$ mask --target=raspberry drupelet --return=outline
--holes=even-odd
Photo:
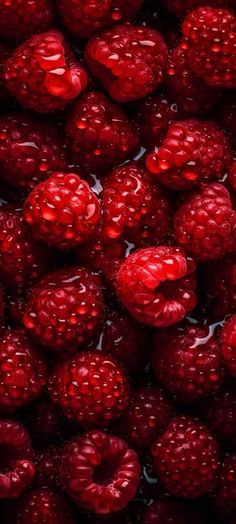
[[[93,337],[100,325],[103,313],[103,299],[99,279],[83,267],[74,267],[59,269],[46,275],[33,289],[27,302],[24,317],[24,325],[36,340],[47,348],[57,351],[63,350],[67,352],[76,350],[79,346]]]
[[[218,475],[218,479],[216,487],[214,491],[214,504],[217,510],[221,515],[225,515],[234,514],[236,510],[236,454],[232,454],[225,457],[220,467]]]
[[[62,35],[59,31],[53,30],[38,35],[34,35],[27,40],[13,51],[12,55],[6,62],[4,75],[7,87],[11,93],[23,107],[35,110],[40,113],[48,113],[65,107],[66,104],[74,99],[82,93],[86,87],[87,83],[87,73],[80,63],[76,62],[72,51]]]
[[[119,417],[128,406],[130,398],[130,393],[129,384],[122,369],[112,357],[100,355],[96,352],[83,352],[78,354],[74,357],[64,362],[58,363],[49,381],[49,391],[52,399],[62,410],[64,414],[69,420],[77,422],[84,428],[95,426],[104,427]]]
[[[76,524],[76,519],[74,513],[69,504],[60,494],[48,487],[43,487],[43,488],[31,490],[24,497],[20,499],[16,514],[16,524]]]
[[[136,453],[130,449],[125,441],[117,437],[98,430],[92,430],[74,439],[65,446],[62,457],[62,463],[60,473],[62,485],[67,492],[75,501],[78,505],[98,514],[107,514],[124,509],[127,505],[135,496],[140,480],[140,467]]]
[[[23,40],[32,33],[43,31],[52,25],[53,18],[53,4],[51,0],[2,0],[0,6],[0,35],[1,37],[13,40]]]
[[[206,524],[202,517],[201,513],[197,511],[196,507],[192,507],[180,501],[178,501],[169,497],[165,497],[153,502],[146,510],[141,520],[141,524]]]
[[[121,302],[136,319],[146,324],[157,327],[162,327],[177,323],[183,319],[196,305],[196,292],[195,265],[193,260],[186,257],[182,249],[175,247],[161,246],[141,249],[136,251],[127,258],[121,265],[117,275],[116,282],[118,296]]]
[[[142,98],[152,93],[162,81],[167,61],[168,51],[161,34],[154,29],[127,24],[117,26],[92,37],[88,43],[86,50],[86,59],[89,67],[96,78],[100,80],[102,84],[112,98],[117,101],[123,103]]]
[[[227,384],[203,403],[202,410],[202,414],[207,425],[215,436],[216,435],[217,439],[223,446],[225,445],[229,448],[236,449],[236,394],[234,383],[230,384]]]
[[[13,499],[19,497],[23,492],[32,482],[35,472],[35,468],[33,463],[34,457],[34,453],[32,449],[29,434],[21,423],[14,420],[2,419],[0,421],[0,449],[1,453],[0,474],[0,499]]]
[[[68,148],[69,152],[76,161],[88,170],[102,171],[115,166],[123,162],[137,150],[138,144],[138,138],[134,127],[124,112],[122,107],[113,102],[103,94],[98,92],[89,92],[84,95],[72,108],[69,112],[67,119],[66,128]]]
[[[190,417],[184,416],[180,416],[173,419],[162,436],[152,447],[152,453],[154,466],[160,478],[169,494],[180,497],[187,498],[196,498],[208,492],[214,485],[219,464],[218,450],[217,443],[207,428],[199,421]]]
[[[222,329],[221,334],[221,339],[220,343],[222,356],[230,374],[236,378],[236,315],[232,315],[227,321]]]
[[[195,119],[187,119],[189,120],[178,121],[170,126],[164,139],[160,147],[147,156],[146,165],[148,169],[156,178],[161,183],[172,189],[179,190],[192,189],[197,183],[204,182],[208,182],[218,179],[225,174],[232,161],[232,155],[228,139],[224,132],[220,130],[214,122],[205,122]]]

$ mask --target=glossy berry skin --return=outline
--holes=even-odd
[[[51,0],[9,0],[2,0],[0,7],[0,35],[1,37],[13,40],[23,40],[32,33],[42,31],[48,28],[51,24],[53,20],[53,9]]]
[[[196,498],[206,493],[213,487],[218,467],[218,451],[217,444],[213,437],[205,426],[197,420],[190,417],[180,416],[171,421],[166,431],[159,440],[153,445],[152,450],[153,461],[155,469],[169,494],[180,497],[189,498]]]
[[[163,498],[153,502],[146,510],[141,520],[141,524],[186,524],[191,522],[193,524],[204,524],[205,521],[202,520],[202,516],[197,510],[184,503],[168,497],[169,498]]]
[[[221,177],[229,167],[231,162],[231,152],[228,140],[224,132],[220,130],[214,122],[203,122],[196,119],[189,119],[174,123],[170,127],[160,147],[147,156],[146,165],[148,170],[155,175],[157,180],[161,183],[172,189],[178,190],[191,189],[198,183],[216,180]]]
[[[192,259],[187,259],[183,251],[176,247],[161,246],[141,249],[136,251],[127,258],[121,265],[117,275],[116,282],[118,296],[121,302],[136,319],[146,324],[157,327],[162,327],[174,324],[184,318],[186,314],[194,308],[196,303],[195,289],[196,285],[194,271],[195,265]]]
[[[4,413],[14,412],[18,408],[26,405],[40,395],[47,382],[47,366],[44,357],[32,341],[28,337],[23,329],[11,329],[4,332],[0,342],[0,411]]]
[[[169,393],[173,395],[181,402],[193,402],[212,394],[220,387],[223,382],[225,374],[219,346],[216,337],[212,335],[208,326],[186,326],[156,332],[154,342],[152,360],[152,370],[159,383],[163,385]]]
[[[72,268],[59,269],[49,274],[43,279],[35,287],[30,295],[25,309],[24,322],[25,326],[38,342],[50,349],[57,351],[63,350],[68,351],[73,351],[77,349],[79,345],[92,338],[96,332],[102,319],[103,307],[103,300],[98,278],[93,276],[89,271],[81,267],[70,267]]]
[[[36,467],[36,471],[34,481],[34,485],[37,487],[42,487],[46,486],[54,489],[56,488],[60,490],[61,486],[60,484],[59,473],[62,451],[62,446],[57,446],[53,445],[41,450],[37,455],[35,462]]]
[[[216,260],[222,258],[228,253],[232,252],[235,248],[236,242],[236,214],[232,207],[230,196],[227,190],[223,185],[214,183],[207,185],[189,197],[180,207],[176,213],[174,219],[174,232],[177,243],[181,246],[192,256],[197,260],[202,261]]]
[[[35,489],[27,493],[20,501],[17,510],[17,524],[76,524],[76,520],[70,507],[67,501],[64,500],[62,496],[50,488],[44,487],[45,488]]]
[[[19,497],[23,492],[31,483],[35,473],[35,468],[33,463],[34,455],[31,445],[29,434],[21,423],[14,420],[0,419],[0,444],[1,454],[0,477],[0,499],[13,499]]]
[[[221,350],[222,356],[229,372],[233,377],[236,377],[236,315],[233,315],[228,319],[223,328],[221,332]]]
[[[95,352],[81,352],[74,357],[57,365],[49,381],[49,391],[52,399],[60,408],[68,419],[79,423],[84,427],[98,426],[100,427],[105,426],[117,418],[127,408],[130,398],[130,394],[129,385],[123,371],[113,358],[109,356],[106,357]]]
[[[158,86],[162,80],[167,61],[167,48],[160,33],[153,29],[139,26],[133,26],[129,24],[118,25],[91,38],[86,49],[86,58],[89,68],[96,78],[100,80],[102,84],[112,98],[117,101],[123,103],[142,98],[152,93]]]
[[[218,441],[236,450],[236,394],[234,384],[231,386],[226,386],[212,396],[203,404],[202,413],[207,425],[213,434],[217,437]]]
[[[226,455],[226,456],[219,470],[218,480],[214,494],[214,502],[217,510],[223,515],[233,514],[236,510],[236,455],[235,454],[231,455]]]
[[[113,0],[109,1],[105,0],[99,1],[101,0],[57,0],[57,6],[63,25],[77,37],[80,38],[88,38],[99,30],[113,25],[118,22],[125,20],[131,19],[141,7],[143,0]]]
[[[53,30],[39,35],[34,35],[27,40],[21,45],[15,49],[10,58],[6,62],[4,75],[7,87],[12,95],[16,97],[21,106],[34,110],[40,113],[48,113],[62,108],[69,102],[81,94],[87,86],[87,74],[83,67],[79,63],[75,61],[73,54],[65,40],[62,34],[58,31]]]
[[[66,126],[68,149],[74,160],[87,169],[104,172],[104,170],[115,166],[123,162],[136,151],[138,144],[138,138],[134,128],[128,119],[123,110],[119,105],[112,102],[103,94],[98,92],[90,92],[86,94],[73,106],[68,115]]]
[[[230,88],[236,87],[235,47],[236,40],[235,21],[235,16],[231,11],[224,9],[219,9],[204,6],[192,11],[186,18],[183,23],[182,29],[184,37],[183,45],[187,50],[188,61],[192,70],[208,84],[212,86]]]
[[[67,249],[87,241],[92,237],[100,214],[100,205],[97,198],[87,183],[76,174],[59,172],[53,174],[50,178],[35,187],[28,197],[24,204],[24,216],[32,234],[35,239],[44,241],[53,246],[63,249]]]
[[[98,430],[94,430],[86,433],[66,444],[63,453],[60,473],[62,485],[67,492],[75,501],[78,505],[98,514],[107,514],[124,509],[127,505],[135,496],[140,480],[140,467],[136,453],[130,449],[125,441],[117,437]]]
[[[14,113],[5,115],[0,118],[0,179],[4,181],[13,188],[27,190],[32,189],[35,185],[49,176],[55,171],[62,170],[66,167],[66,158],[62,143],[55,126],[49,122],[44,121],[22,112],[21,114]]]

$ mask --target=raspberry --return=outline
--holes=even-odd
[[[225,376],[223,362],[221,358],[220,349],[216,339],[212,334],[208,326],[186,326],[169,329],[168,331],[157,332],[155,336],[154,343],[152,363],[152,368],[155,376],[160,383],[173,395],[182,402],[193,402],[212,394],[220,387]]]
[[[127,505],[134,497],[140,481],[140,467],[136,453],[130,449],[125,441],[115,436],[107,434],[101,431],[95,430],[86,433],[70,442],[65,446],[62,457],[62,463],[60,472],[62,485],[67,492],[76,502],[80,506],[99,514],[106,514],[124,509]]]
[[[53,350],[57,350],[74,351],[79,345],[92,338],[98,328],[102,318],[103,308],[103,300],[98,278],[94,276],[84,268],[80,267],[73,267],[57,270],[47,275],[35,287],[29,297],[26,307],[24,318],[24,322],[25,326],[38,342]]]
[[[231,185],[235,190],[236,188],[236,161],[234,161],[231,166],[229,176],[229,181]]]
[[[7,292],[7,303],[6,301],[7,309],[7,317],[10,322],[14,324],[23,324],[23,318],[27,293],[27,290],[23,290],[21,288],[17,289],[9,290]]]
[[[214,183],[207,185],[191,196],[182,204],[176,213],[174,219],[174,230],[177,243],[184,248],[187,252],[198,260],[205,261],[216,260],[222,258],[228,253],[234,251],[236,244],[236,212],[232,209],[232,205],[228,191],[223,185]]]
[[[72,511],[68,503],[55,491],[47,487],[39,489],[33,490],[28,493],[20,500],[17,515],[17,524],[76,524],[76,520]]]
[[[117,289],[118,295],[121,301],[132,315],[138,320],[144,323],[157,327],[167,326],[178,322],[184,318],[186,314],[194,308],[196,304],[195,290],[196,286],[194,271],[195,265],[192,259],[186,259],[184,252],[180,249],[175,247],[161,246],[142,249],[136,251],[127,258],[121,265],[117,275]]]
[[[35,470],[33,462],[34,454],[32,449],[29,435],[21,423],[13,420],[0,420],[0,448],[1,452],[0,471],[0,499],[11,499],[19,497],[22,493],[30,484],[35,474]]]
[[[214,493],[215,505],[217,510],[224,515],[231,514],[236,512],[236,454],[232,455],[226,456],[219,470],[218,479],[217,485]]]
[[[141,7],[143,0],[94,0],[57,0],[57,7],[63,23],[67,29],[73,33],[76,37],[83,38],[87,38],[98,31],[100,29],[108,27],[124,20],[131,19]]]
[[[2,0],[0,6],[0,36],[6,38],[19,40],[23,40],[32,33],[42,31],[48,28],[51,24],[53,20],[53,12],[51,0]]]
[[[24,107],[32,109],[40,113],[51,112],[62,108],[70,101],[77,97],[86,88],[87,82],[87,74],[81,64],[75,61],[73,54],[61,33],[57,31],[50,31],[38,35],[34,35],[24,42],[21,46],[17,47],[11,56],[7,61],[5,67],[5,76],[6,84],[11,94],[16,97],[19,103]]]
[[[11,114],[5,115],[0,118],[0,158],[1,178],[11,186],[15,188],[31,189],[38,183],[49,176],[55,171],[66,168],[66,159],[61,140],[58,135],[56,127],[52,124],[43,120],[36,119],[28,114],[21,113],[19,114]]]
[[[4,76],[4,69],[5,63],[8,58],[10,55],[10,51],[6,46],[1,43],[0,44],[0,108],[4,108],[5,104],[9,101],[9,94],[5,85]],[[1,20],[0,23],[1,25]]]
[[[206,0],[163,0],[165,6],[169,11],[177,16],[177,17],[182,18],[188,13],[201,6],[206,6]],[[207,0],[207,6],[218,6],[219,8],[224,7],[235,7],[235,0]]]
[[[136,151],[138,144],[138,139],[135,133],[135,130],[125,114],[122,108],[109,100],[103,93],[91,92],[82,97],[72,108],[67,119],[66,130],[68,138],[68,147],[70,152],[75,160],[89,170],[104,170],[108,168],[113,167],[125,161],[132,153]]]
[[[169,498],[164,498],[152,503],[148,508],[147,508],[141,521],[141,524],[204,524],[202,516],[195,507],[193,508],[182,502]]]
[[[218,451],[216,442],[206,427],[200,421],[184,416],[180,416],[172,420],[167,429],[160,439],[153,445],[152,450],[153,459],[155,468],[166,490],[172,495],[188,498],[193,498],[198,497],[209,491],[213,487],[218,467]]]
[[[60,488],[60,483],[59,474],[60,464],[62,452],[62,447],[56,446],[54,445],[41,451],[36,458],[36,472],[35,476],[34,483],[37,487],[42,487],[46,486],[52,488]]]
[[[118,25],[91,38],[86,49],[86,58],[88,65],[95,77],[99,79],[112,98],[119,102],[126,102],[142,98],[152,93],[162,81],[167,59],[167,48],[160,33],[153,29],[139,26],[133,26],[129,24]]]
[[[236,315],[233,315],[228,319],[221,332],[221,350],[222,356],[227,367],[231,375],[236,378]]]
[[[99,218],[100,210],[99,201],[86,182],[80,178],[77,174],[71,173],[66,174],[62,173],[54,173],[50,178],[36,186],[29,196],[24,205],[24,215],[34,238],[45,241],[50,245],[65,249],[87,241],[93,234]]]
[[[231,445],[236,449],[236,394],[234,384],[231,387],[225,387],[211,397],[204,403],[203,410],[203,415],[206,420],[208,426],[212,432],[212,433],[216,435],[219,441]]]
[[[215,123],[211,122],[204,122],[194,119],[190,119],[184,121],[175,123],[170,126],[160,148],[151,153],[147,158],[146,165],[149,171],[156,175],[158,181],[170,188],[178,190],[190,189],[200,182],[219,179],[229,167],[231,163],[231,152],[228,140],[224,132],[219,129]]]
[[[209,303],[209,309],[211,314],[217,319],[222,320],[228,314],[236,311],[236,258],[234,254],[213,263],[204,264],[202,278],[203,283],[206,290]]]
[[[137,448],[149,448],[159,436],[163,433],[174,414],[174,410],[172,405],[162,390],[154,387],[142,387],[133,392],[130,404],[121,422],[120,428],[122,433],[131,445]]]
[[[231,141],[233,146],[234,146],[235,142],[236,128],[236,101],[234,92],[234,90],[230,96],[230,94],[226,97],[228,98],[223,99],[223,103],[220,108],[219,112],[217,116],[219,120],[221,127],[226,130],[227,133]]]
[[[183,22],[182,30],[184,36],[183,47],[187,49],[187,58],[192,70],[208,84],[212,86],[232,88],[236,87],[236,70],[234,52],[235,54],[236,36],[235,25],[236,19],[234,14],[225,9],[219,9],[204,6],[200,7],[189,14]]]
[[[60,441],[59,440],[65,437],[68,426],[68,421],[66,421],[66,429],[64,420],[56,405],[52,402],[50,398],[46,397],[40,397],[40,399],[30,407],[26,420],[26,425],[30,430],[35,440],[41,444],[39,445],[46,445],[50,442]]]

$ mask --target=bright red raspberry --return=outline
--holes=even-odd
[[[28,493],[20,500],[17,512],[17,524],[76,524],[76,519],[72,510],[67,501],[66,501],[55,491],[45,486],[44,488],[33,490]]]
[[[59,441],[67,435],[68,426],[68,420],[65,424],[65,420],[61,413],[56,406],[49,397],[43,396],[35,403],[28,409],[27,417],[25,418],[25,422],[36,442],[43,446],[47,445],[52,442]]]
[[[52,488],[60,488],[60,482],[59,473],[62,451],[62,446],[57,446],[53,445],[49,447],[40,451],[37,456],[35,462],[36,467],[36,471],[34,481],[34,485],[37,487],[42,487],[46,486]]]
[[[72,108],[67,119],[66,129],[69,152],[77,162],[89,170],[99,170],[103,172],[108,168],[113,167],[123,162],[136,151],[138,144],[138,139],[134,128],[120,106],[110,101],[106,96],[101,93],[95,92],[89,92],[82,97]]]
[[[50,27],[53,20],[53,4],[51,0],[1,0],[0,9],[0,36],[6,38],[14,40],[23,40],[32,33],[42,31]]]
[[[9,49],[4,45],[0,42],[0,107],[3,108],[7,106],[5,105],[9,100],[9,93],[6,87],[4,77],[4,69],[6,61],[9,57],[11,53]],[[1,11],[1,6],[0,9]],[[1,20],[0,23],[1,25]]]
[[[216,442],[206,427],[199,421],[190,417],[180,416],[172,420],[166,431],[159,440],[153,445],[152,450],[153,460],[155,468],[166,490],[172,495],[187,498],[193,498],[198,497],[206,493],[213,487],[218,467],[218,450]]]
[[[192,11],[186,18],[183,23],[182,29],[184,37],[182,45],[187,51],[187,56],[191,69],[208,84],[212,86],[232,88],[236,87],[236,74],[235,57],[236,35],[235,25],[236,21],[235,15],[226,9],[216,8],[204,6]]]
[[[43,356],[39,350],[26,334],[23,329],[10,329],[5,331],[0,341],[0,410],[7,413],[15,411],[18,408],[26,405],[40,395],[47,382],[47,367]]]
[[[202,515],[197,511],[196,507],[192,507],[184,503],[168,497],[169,498],[162,498],[159,500],[152,503],[146,510],[141,521],[141,524],[204,524],[204,521],[202,519]]]
[[[78,422],[84,427],[99,426],[105,426],[120,416],[129,403],[130,396],[129,385],[123,371],[110,355],[106,357],[95,352],[83,352],[66,361],[59,363],[55,369],[49,381],[49,390],[52,399],[62,410],[67,418],[70,420]]]
[[[51,175],[54,171],[63,170],[66,166],[66,159],[65,154],[61,140],[58,134],[56,126],[48,122],[23,113],[15,114],[3,115],[0,119],[0,178],[14,188],[32,189],[37,183]]]
[[[35,473],[35,468],[33,463],[34,455],[31,445],[29,434],[21,423],[14,420],[0,420],[0,448],[1,452],[0,473],[0,499],[11,499],[19,497],[26,488],[30,485]]]
[[[226,456],[219,470],[218,476],[218,480],[214,494],[214,504],[216,508],[221,514],[226,515],[231,514],[236,512],[236,454]]]
[[[236,448],[236,393],[234,384],[223,388],[212,396],[204,403],[202,411],[207,424],[213,434],[215,434],[219,441],[228,445],[232,445],[235,450]]]
[[[121,422],[119,429],[130,444],[136,448],[141,449],[149,448],[159,436],[163,433],[174,414],[173,406],[162,390],[154,387],[141,387],[133,392],[130,404]]]
[[[220,130],[214,122],[204,122],[194,119],[190,119],[172,124],[168,130],[161,146],[153,151],[147,158],[146,165],[149,171],[156,175],[158,181],[170,188],[178,190],[190,189],[200,182],[205,181],[218,180],[230,166],[232,159],[231,152],[228,140],[224,132]]]
[[[117,437],[98,430],[94,430],[86,433],[69,442],[64,448],[60,473],[62,485],[67,492],[75,501],[78,505],[98,514],[107,514],[124,509],[127,505],[135,496],[140,480],[140,467],[136,453],[130,449],[125,441]]]
[[[186,314],[192,310],[196,304],[196,297],[195,293],[196,285],[194,270],[196,265],[192,259],[187,259],[183,251],[176,247],[161,246],[141,249],[136,251],[132,254],[122,263],[118,272],[116,281],[118,296],[121,301],[132,315],[138,320],[144,323],[157,327],[164,327],[178,322],[184,318]]]
[[[77,174],[71,173],[66,174],[58,172],[54,174],[45,181],[37,185],[25,201],[23,210],[25,219],[35,239],[47,242],[49,245],[64,249],[70,248],[79,244],[84,243],[92,237],[100,215],[100,205],[98,200],[86,181],[82,180]]]
[[[86,58],[88,65],[95,77],[99,79],[112,98],[119,102],[126,102],[142,98],[152,93],[162,81],[168,54],[166,45],[160,33],[154,29],[138,26],[133,26],[129,24],[118,25],[91,38],[86,49]]]
[[[131,19],[141,7],[143,0],[63,0],[57,0],[57,6],[62,21],[66,28],[73,33],[76,37],[83,38],[88,38],[99,30],[113,25],[118,22]]]
[[[25,326],[38,342],[53,350],[57,350],[74,351],[78,346],[91,339],[98,329],[102,319],[103,309],[103,300],[98,278],[93,276],[89,271],[81,267],[71,267],[64,269],[60,269],[47,275],[35,287],[29,297],[26,307],[24,318],[24,322]]]
[[[204,264],[201,275],[203,284],[207,294],[207,300],[209,304],[209,312],[215,319],[222,320],[228,314],[236,312],[236,259],[235,255],[231,255],[219,261]]]
[[[40,113],[51,112],[62,108],[70,101],[77,97],[86,88],[87,82],[87,73],[79,62],[75,61],[73,53],[64,38],[62,34],[58,31],[53,30],[39,35],[34,35],[24,42],[21,46],[17,47],[11,56],[7,61],[5,67],[5,78],[6,84],[11,94],[16,97],[19,103],[24,107],[32,109]]]
[[[174,218],[174,230],[177,243],[181,246],[192,256],[198,260],[205,261],[216,260],[222,258],[228,253],[232,252],[236,246],[236,212],[232,209],[232,205],[228,191],[223,185],[215,183],[204,186],[197,192],[187,198],[177,211]]]
[[[220,343],[222,356],[230,374],[236,378],[236,315],[232,315],[227,321],[224,326],[221,332],[221,339]]]
[[[216,338],[211,332],[209,326],[198,326],[192,325],[190,326],[173,328],[168,330],[159,331],[155,333],[152,361],[152,369],[157,380],[173,395],[181,402],[193,402],[212,394],[221,386],[225,376],[223,361],[221,357],[220,348]]]

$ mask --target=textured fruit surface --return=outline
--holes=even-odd
[[[76,520],[68,503],[55,491],[47,487],[39,489],[33,490],[28,493],[21,499],[17,512],[17,524],[75,524]]]
[[[188,13],[199,7],[204,5],[222,8],[223,7],[230,7],[235,8],[235,0],[208,0],[206,3],[206,0],[163,0],[164,6],[174,14],[179,17],[182,18]]]
[[[115,436],[107,434],[101,431],[95,430],[84,434],[66,445],[63,452],[61,469],[60,472],[62,485],[67,492],[76,501],[78,505],[95,512],[99,514],[105,514],[122,510],[135,495],[140,481],[140,467],[136,453],[130,449],[125,441]]]
[[[236,454],[232,455],[226,456],[220,467],[218,476],[218,480],[216,488],[214,494],[215,505],[218,510],[224,515],[231,514],[236,511]]]
[[[236,312],[236,259],[234,254],[221,260],[204,264],[203,271],[201,272],[203,285],[204,285],[207,295],[207,299],[209,303],[209,312],[215,319],[221,320],[228,314]]]
[[[191,522],[193,524],[204,524],[201,513],[200,515],[194,506],[193,508],[185,504],[185,503],[168,498],[164,498],[152,503],[148,508],[147,508],[141,521],[142,524],[186,524]]]
[[[51,0],[2,0],[0,6],[0,36],[14,40],[23,40],[32,33],[42,31],[49,27],[53,20],[53,9]]]
[[[53,445],[49,447],[44,449],[43,449],[38,453],[36,457],[35,462],[36,471],[34,481],[34,485],[38,487],[42,487],[46,486],[48,487],[60,489],[61,488],[59,474],[62,452],[62,446],[57,446]]]
[[[202,411],[203,412],[203,416],[208,426],[212,432],[222,444],[236,449],[236,391],[235,391],[234,383],[231,385],[227,385],[211,397],[204,403]]]
[[[4,105],[8,102],[10,97],[5,84],[4,77],[4,69],[5,63],[8,58],[10,55],[10,49],[1,43],[0,44],[0,108],[4,107]]]
[[[221,332],[221,350],[222,356],[227,367],[230,373],[234,377],[236,377],[236,315],[233,315],[228,319]]]

